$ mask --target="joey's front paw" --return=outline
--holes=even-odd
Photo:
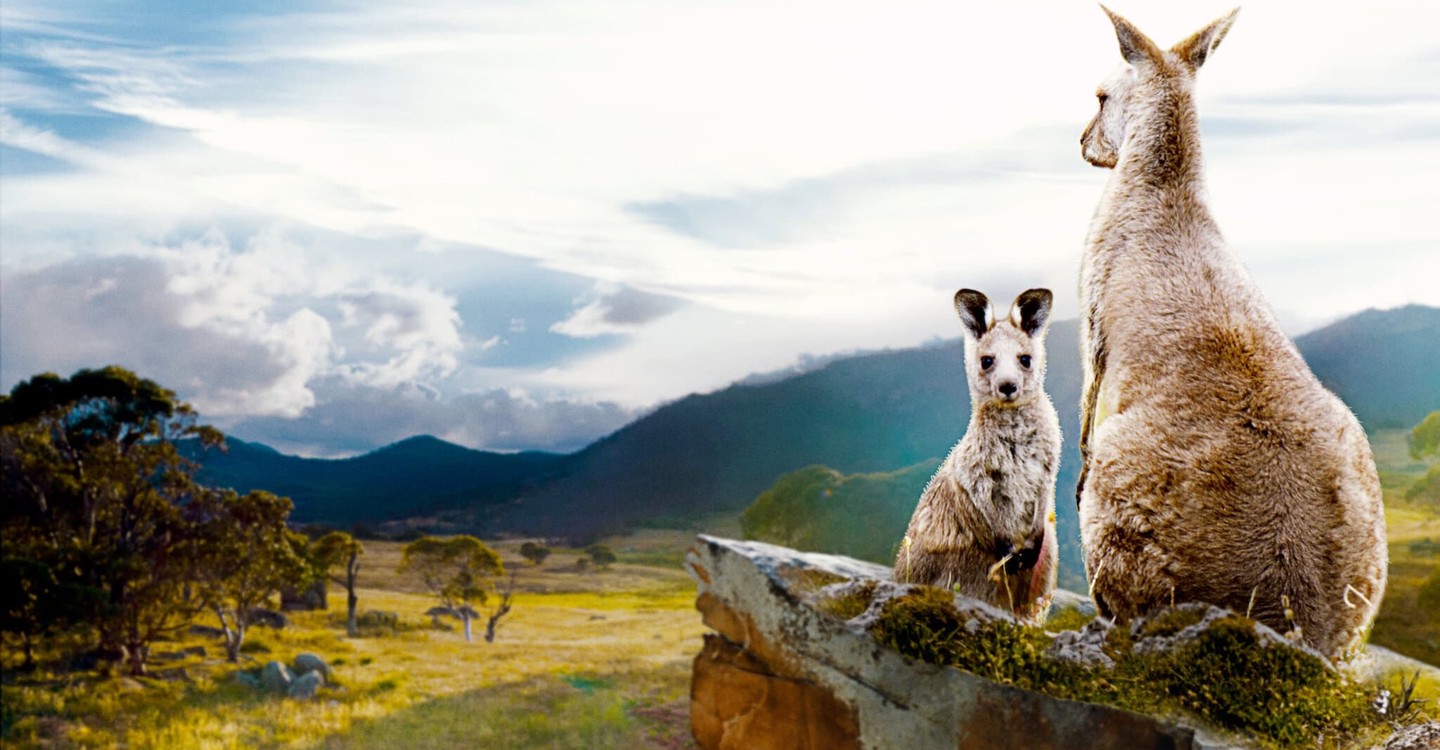
[[[1007,541],[1002,544],[1002,558],[1009,555],[1004,567],[1007,574],[1014,575],[1034,567],[1038,562],[1043,544],[1043,537],[1032,537],[1027,539],[1018,547]]]

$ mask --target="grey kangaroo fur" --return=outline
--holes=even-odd
[[[1236,256],[1227,248],[1206,204],[1197,114],[1192,94],[1196,75],[1232,25],[1237,9],[1166,51],[1108,9],[1125,62],[1098,90],[1100,110],[1082,135],[1082,154],[1094,165],[1113,169],[1088,232],[1081,270],[1081,351],[1084,368],[1080,444],[1083,463],[1077,495],[1087,570],[1099,611],[1124,621],[1171,601],[1205,601],[1243,612],[1340,660],[1362,645],[1386,587],[1387,552],[1381,490],[1367,438],[1351,411],[1316,380]]]
[[[1052,298],[1050,290],[1031,289],[1018,296],[1006,321],[993,321],[988,300],[982,293],[963,288],[955,295],[955,307],[965,325],[965,363],[973,407],[968,428],[927,485],[913,515],[895,565],[895,580],[939,586],[990,603],[1033,623],[1042,621],[1056,586],[1057,558],[1053,510],[1061,437],[1056,411],[1043,389],[1045,365],[1044,343]]]

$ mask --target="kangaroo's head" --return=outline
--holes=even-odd
[[[1044,341],[1053,294],[1047,289],[1030,289],[1018,296],[1005,320],[995,321],[987,296],[975,290],[962,289],[955,294],[955,307],[965,327],[965,359],[973,406],[978,407],[986,402],[1009,406],[1024,403],[1042,394],[1045,365]]]
[[[1145,113],[1177,97],[1190,98],[1196,72],[1219,45],[1235,20],[1238,8],[1177,44],[1168,51],[1162,50],[1128,21],[1103,6],[1114,26],[1124,62],[1096,88],[1099,110],[1081,136],[1082,154],[1094,166],[1113,168],[1118,164],[1122,146],[1133,133],[1132,125]]]

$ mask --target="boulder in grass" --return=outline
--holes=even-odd
[[[282,629],[288,626],[289,620],[287,616],[281,612],[257,606],[249,611],[250,622],[254,625],[268,627],[274,629]]]
[[[293,669],[295,675],[302,676],[311,672],[318,672],[328,681],[332,676],[331,667],[319,656],[312,653],[301,653],[294,658]]]
[[[215,639],[221,639],[225,637],[225,633],[223,629],[209,626],[196,624],[189,627],[189,634]]]
[[[262,670],[260,677],[260,683],[268,691],[280,693],[287,693],[294,680],[291,673],[284,663],[277,661],[271,661],[266,664]]]
[[[288,689],[287,693],[288,697],[298,700],[310,700],[316,696],[320,687],[324,686],[325,680],[321,672],[317,670],[308,672],[295,679]]]

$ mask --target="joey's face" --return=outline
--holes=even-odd
[[[1081,139],[1083,157],[1091,164],[1099,167],[1112,168],[1118,163],[1120,150],[1125,140],[1127,121],[1136,82],[1136,69],[1128,63],[1123,64],[1096,89],[1098,111],[1083,133]]]
[[[988,298],[983,293],[970,289],[960,289],[955,296],[955,307],[967,334],[965,340],[966,368],[974,407],[986,403],[1017,404],[1027,402],[1043,391],[1044,355],[1043,343],[1053,295],[1049,290],[1036,288],[1025,291],[1017,297],[1006,319],[998,321],[994,319]]]
[[[1002,320],[977,340],[971,340],[966,347],[966,362],[972,396],[974,403],[991,402],[1010,404],[1028,401],[1042,392],[1045,362],[1045,355],[1042,338],[1029,336],[1010,320]]]

